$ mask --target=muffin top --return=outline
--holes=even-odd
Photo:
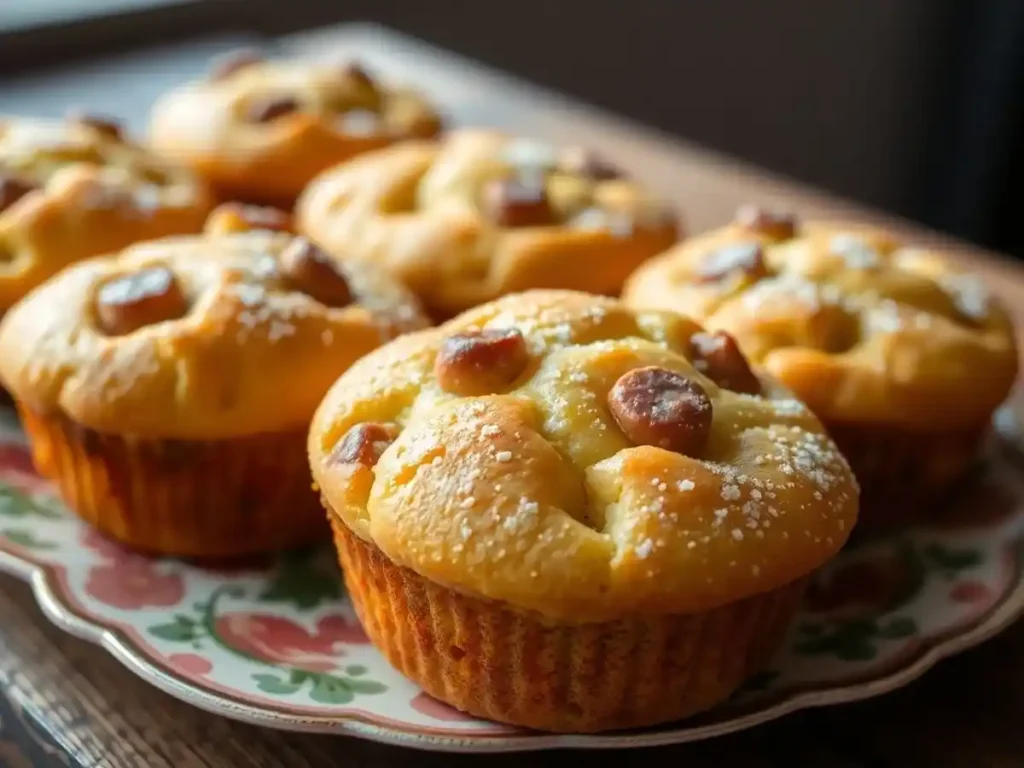
[[[559,149],[544,143],[480,129],[462,129],[436,141],[413,142],[370,153],[322,174],[309,185],[297,204],[298,229],[342,254],[383,264],[421,297],[427,308],[444,317],[508,293],[533,288],[568,288],[603,294],[616,294],[627,275],[642,261],[677,241],[678,221],[669,204],[594,153],[578,148]]]
[[[977,277],[956,272],[935,252],[906,246],[888,232],[868,227],[822,223],[798,223],[793,217],[746,206],[728,226],[692,239],[644,265],[629,279],[622,296],[630,306],[679,310],[713,328],[730,332],[748,357],[794,391],[825,423],[880,426],[923,431],[979,428],[1008,393],[1017,373],[1017,354],[1011,320]]]
[[[154,107],[150,123],[151,145],[167,155],[192,164],[216,186],[244,198],[268,199],[294,197],[315,173],[358,153],[388,145],[404,138],[434,136],[441,128],[441,118],[427,100],[409,88],[385,85],[356,62],[327,62],[265,59],[253,51],[240,51],[216,60],[205,80],[189,83],[163,96]]]
[[[69,267],[39,287],[7,313],[0,325],[0,380],[23,406],[46,413],[57,411],[78,424],[100,431],[163,439],[215,439],[305,429],[323,393],[354,360],[399,333],[426,325],[415,298],[383,273],[367,265],[340,265],[311,242],[283,232],[257,231],[177,237],[134,245],[114,256],[91,259]]]
[[[308,440],[312,472],[333,515],[397,563],[450,588],[573,622],[605,620],[632,614],[663,614],[701,611],[779,587],[806,575],[840,549],[856,520],[858,491],[849,468],[812,414],[780,386],[754,375],[728,336],[707,334],[695,323],[674,313],[628,310],[620,301],[575,292],[530,291],[475,308],[437,328],[399,338],[359,361],[333,386],[315,415]]]
[[[199,231],[210,206],[209,193],[191,172],[165,163],[129,140],[114,121],[81,115],[61,121],[0,116],[0,309],[6,309],[26,292],[69,263],[120,248],[135,240]]]

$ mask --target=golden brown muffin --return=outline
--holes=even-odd
[[[560,150],[531,140],[512,138],[492,131],[464,129],[439,141],[409,143],[367,155],[322,174],[309,186],[295,209],[299,230],[344,256],[380,263],[412,288],[435,317],[444,318],[507,293],[536,288],[576,289],[599,294],[617,294],[626,276],[641,262],[677,241],[678,221],[669,206],[596,155],[577,148]]]
[[[167,164],[128,140],[114,122],[82,116],[60,121],[0,116],[0,312],[4,311],[39,284],[69,264],[86,258],[116,251],[136,241],[199,231],[210,208],[210,197],[204,185],[190,172]]]
[[[290,207],[304,186],[319,172],[353,156],[409,138],[434,136],[441,128],[441,118],[422,96],[410,90],[380,83],[358,64],[297,61],[268,61],[251,52],[243,51],[217,60],[205,80],[186,85],[162,97],[153,108],[150,125],[150,143],[158,151],[195,168],[223,198]]]
[[[624,288],[624,301],[635,307],[672,309],[689,314],[713,329],[731,333],[750,360],[784,383],[820,417],[852,465],[864,492],[862,523],[880,524],[904,521],[927,513],[941,494],[970,468],[994,410],[1009,392],[1017,372],[1017,352],[1011,320],[976,277],[955,272],[935,253],[907,246],[885,231],[866,227],[821,223],[798,224],[794,218],[747,206],[726,227],[694,239],[641,267]]]
[[[264,230],[296,234],[292,214],[273,207],[252,205],[235,202],[219,204],[211,213],[203,230],[208,234],[219,235],[260,230]]]
[[[841,548],[856,520],[858,492],[851,472],[813,414],[774,383],[757,379],[735,347],[723,346],[693,322],[673,313],[633,312],[616,300],[573,292],[531,291],[478,307],[437,328],[395,340],[355,364],[331,389],[314,417],[309,439],[310,464],[331,519],[350,595],[370,638],[395,666],[434,696],[473,715],[544,730],[581,732],[644,726],[680,718],[715,705],[770,660],[797,608],[807,576]]]
[[[56,481],[70,507],[100,530],[138,549],[182,556],[222,557],[293,547],[329,533],[312,487],[304,447],[310,417],[328,387],[353,361],[399,333],[425,326],[415,298],[384,273],[367,265],[339,265],[307,240],[276,231],[169,238],[132,246],[118,255],[81,262],[60,273],[16,305],[0,324],[0,378],[15,398],[39,470]]]

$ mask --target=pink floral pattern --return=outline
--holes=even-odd
[[[412,740],[425,736],[459,739],[463,747],[489,749],[508,735],[520,740],[534,736],[471,718],[405,682],[373,647],[355,621],[327,552],[274,558],[274,563],[188,563],[144,558],[97,533],[52,503],[52,486],[37,475],[23,445],[5,445],[0,433],[0,489],[8,488],[7,508],[0,510],[0,552],[13,570],[27,578],[40,575],[48,604],[98,639],[105,630],[118,630],[136,671],[148,680],[176,679],[175,692],[187,699],[200,693],[211,706],[230,716],[240,701],[266,723],[309,724],[311,717],[331,717],[332,729],[354,716]],[[741,693],[743,708],[767,719],[778,713],[772,704],[759,708],[761,699],[793,703],[792,692],[812,690],[826,703],[836,691],[849,692],[852,679],[869,679],[874,691],[900,686],[910,663],[922,659],[916,649],[950,649],[945,643],[979,627],[996,632],[1011,614],[1024,609],[1024,583],[1018,572],[1024,506],[1015,482],[1003,481],[1012,466],[994,466],[964,497],[969,501],[927,530],[843,551],[814,584],[787,647],[760,683]],[[700,726],[687,723],[652,732],[658,740],[699,738]],[[717,728],[730,727],[734,711],[727,707],[707,715]],[[998,558],[1010,558],[1011,570],[996,568]],[[630,746],[647,738],[630,735]]]
[[[84,526],[79,540],[84,547],[105,559],[117,562],[138,557],[135,554],[116,542],[108,538],[92,527]]]
[[[421,714],[436,720],[448,722],[467,722],[475,720],[471,716],[437,700],[425,692],[421,692],[410,701],[410,707]]]
[[[137,610],[149,608],[174,607],[185,598],[185,585],[179,573],[164,573],[151,561],[139,557],[119,562],[93,566],[89,571],[85,586],[86,594],[105,605],[124,610]]]
[[[197,654],[189,653],[176,653],[168,656],[167,661],[175,670],[189,677],[203,677],[213,671],[213,664],[206,658]]]
[[[994,600],[995,596],[992,589],[987,584],[977,581],[964,581],[953,586],[949,594],[950,599],[959,603],[981,605],[989,604]]]
[[[21,446],[9,445],[0,445],[0,483],[6,484],[23,493],[32,494],[47,490],[49,485],[48,481],[40,476],[33,465],[29,452]]]
[[[9,486],[22,493],[29,494],[35,494],[48,489],[48,483],[44,479],[33,473],[29,473],[15,469],[5,468],[0,470],[0,482]]]
[[[14,472],[39,477],[27,447],[16,444],[0,444],[0,472]]]
[[[321,618],[311,632],[296,622],[279,616],[235,612],[222,615],[216,618],[215,629],[218,639],[233,649],[260,661],[313,672],[326,672],[337,668],[345,652],[343,646],[368,643],[366,635],[358,623],[337,615]]]

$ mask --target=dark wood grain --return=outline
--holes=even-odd
[[[165,768],[380,766],[556,766],[567,760],[560,751],[527,755],[463,756],[421,753],[348,738],[303,735],[261,729],[206,714],[148,686],[101,649],[65,634],[46,621],[26,586],[9,577],[0,579],[0,766],[48,765]],[[1024,271],[1008,261],[851,205],[701,149],[618,120],[405,39],[360,26],[281,41],[281,49],[308,54],[357,55],[379,70],[415,81],[442,101],[457,122],[496,125],[542,137],[592,144],[646,178],[679,203],[693,232],[720,224],[744,201],[753,200],[790,207],[806,216],[884,221],[919,239],[941,241],[988,279],[1024,319]],[[879,768],[898,766],[1002,767],[1024,765],[1024,624],[985,645],[944,663],[918,682],[878,700],[794,715],[751,731],[700,744],[632,752],[621,759],[700,768],[704,766]],[[229,45],[215,40],[197,49],[98,63],[78,73],[0,85],[0,111],[63,112],[68,96],[86,87],[93,107],[116,106],[136,129],[141,127],[147,102],[171,81],[200,70],[209,54]]]

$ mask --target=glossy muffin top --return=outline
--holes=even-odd
[[[409,143],[369,154],[324,173],[312,182],[296,205],[299,230],[346,256],[378,262],[410,286],[436,315],[445,317],[508,293],[534,288],[567,288],[602,294],[617,294],[625,278],[639,263],[677,241],[677,220],[671,206],[602,158],[578,148],[560,148],[487,130],[463,128],[438,141]]]
[[[149,438],[214,439],[304,429],[325,391],[353,361],[399,333],[424,327],[425,321],[413,296],[386,275],[368,265],[340,265],[308,241],[282,232],[252,231],[171,238],[135,245],[114,256],[86,260],[59,273],[15,306],[0,323],[0,378],[18,402],[42,413],[60,412],[78,424],[97,430]]]
[[[394,561],[451,588],[570,621],[606,620],[631,614],[702,611],[787,584],[809,573],[838,551],[856,521],[858,492],[849,468],[811,412],[775,384],[754,376],[728,336],[705,334],[695,323],[672,313],[630,311],[617,300],[564,291],[530,291],[478,307],[437,328],[400,338],[357,362],[332,388],[313,419],[309,442],[311,468],[329,509],[360,537],[372,542]]]
[[[630,278],[622,297],[633,307],[673,309],[695,317],[709,328],[731,332],[749,358],[788,386],[827,423],[900,427],[923,431],[981,427],[1011,388],[1017,372],[1017,353],[1011,321],[978,278],[957,272],[936,253],[905,245],[885,231],[865,227],[820,223],[798,223],[791,217],[744,207],[730,225],[686,242],[643,266]]]
[[[248,201],[289,205],[315,173],[353,156],[407,138],[434,136],[441,128],[441,118],[425,99],[413,91],[379,82],[357,63],[267,60],[252,52],[242,51],[217,60],[205,80],[187,84],[163,96],[152,109],[149,140],[159,152],[193,166],[224,195]]]
[[[115,123],[85,116],[74,116],[62,121],[0,116],[0,310],[6,309],[34,287],[71,262],[119,249],[138,240],[200,231],[211,203],[206,189],[191,172],[166,164],[129,140]]]

